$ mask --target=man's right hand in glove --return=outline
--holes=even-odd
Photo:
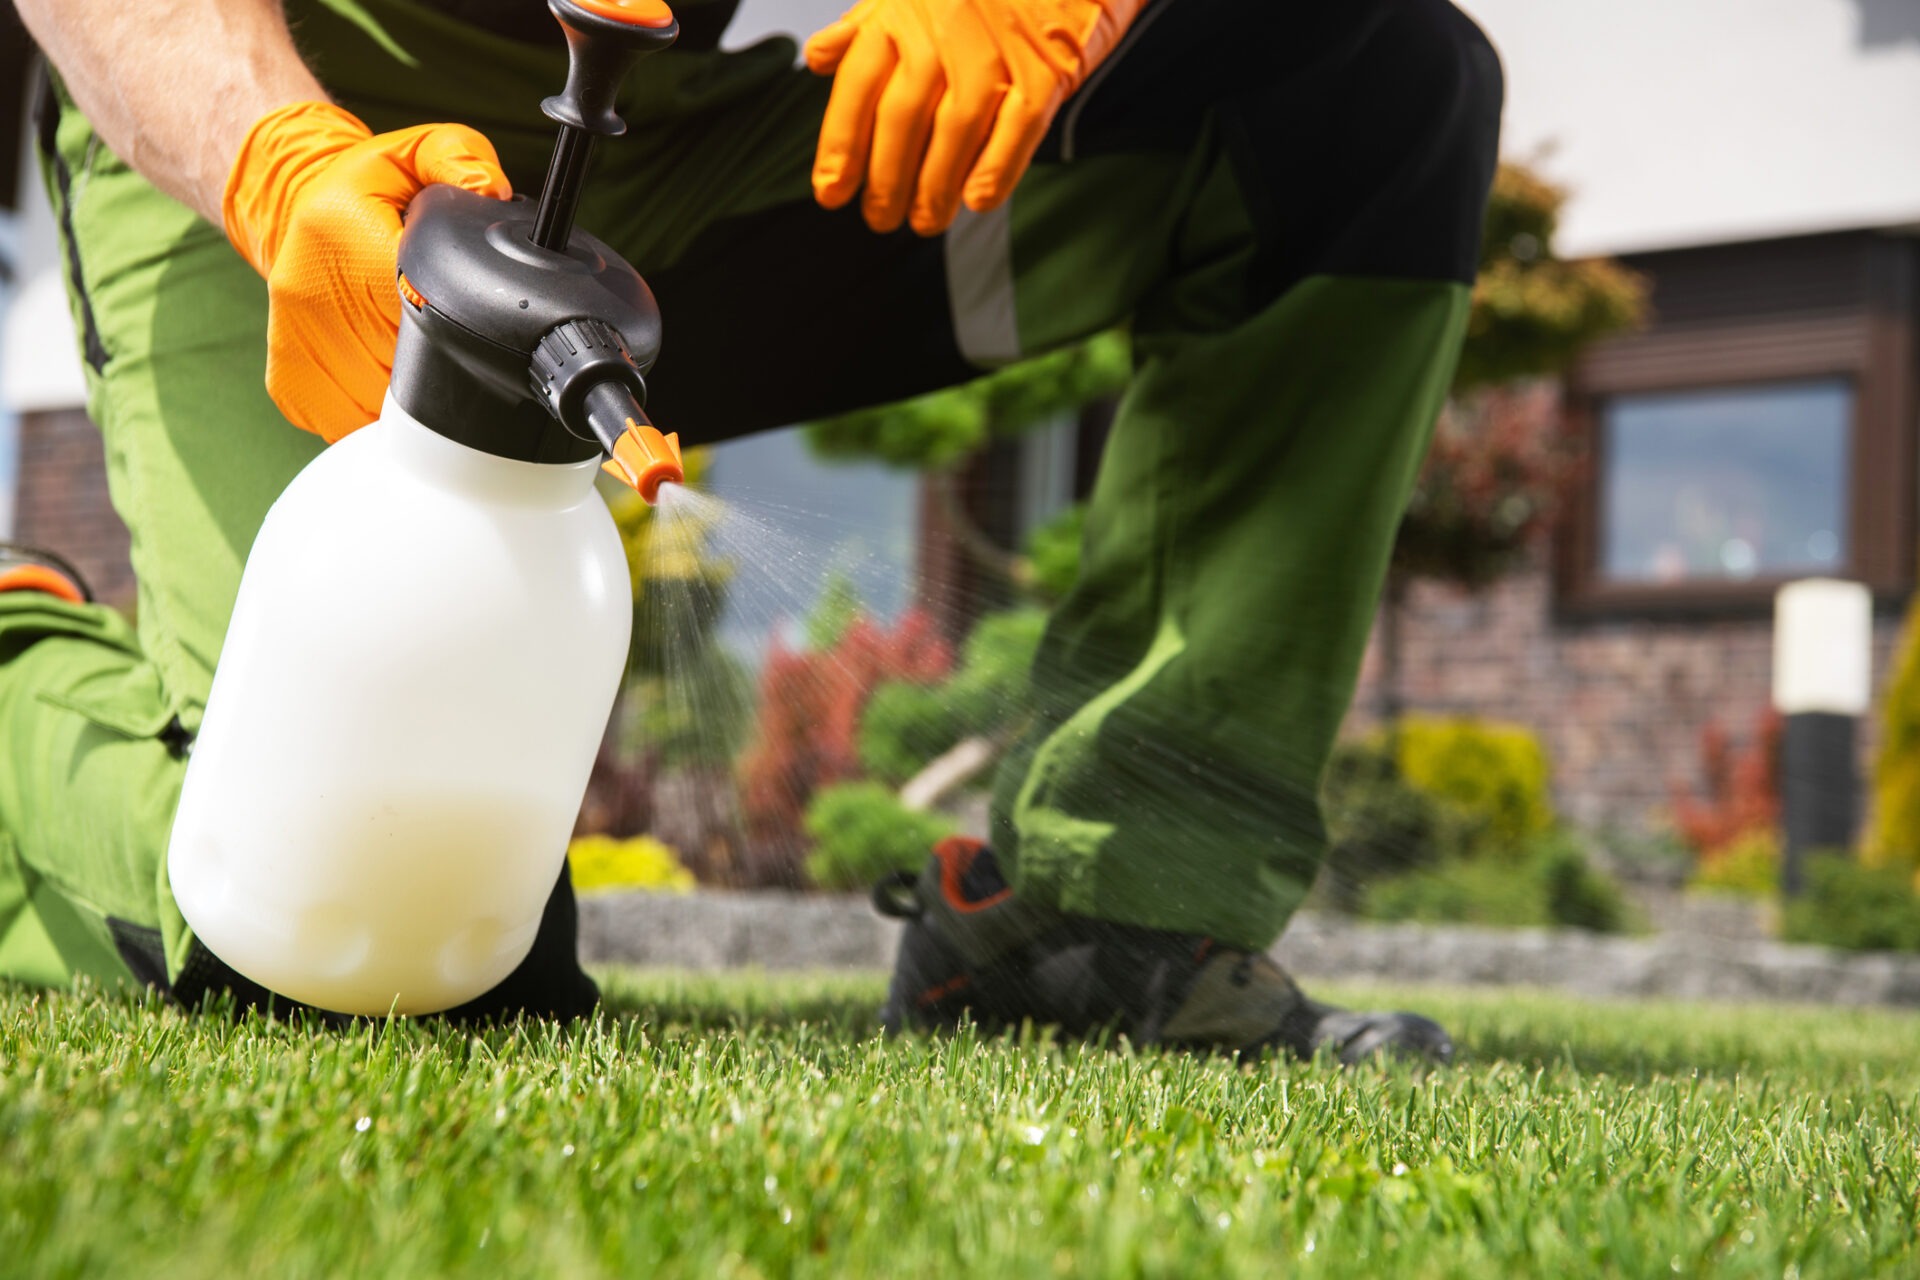
[[[432,125],[376,136],[350,114],[332,105],[294,47],[279,0],[16,0],[17,11],[106,145],[160,189],[223,229],[269,284],[268,389],[289,420],[332,441],[374,419],[388,379],[399,316],[395,266],[400,213],[420,187],[439,180],[504,198],[509,188],[488,142],[464,126]]]
[[[376,418],[391,372],[400,315],[396,276],[402,212],[423,186],[442,182],[503,200],[512,193],[489,141],[469,127],[434,123],[374,136],[356,117],[331,103],[310,101],[278,108],[254,123],[234,162],[222,202],[228,238],[269,283],[267,389],[289,421],[332,442]]]

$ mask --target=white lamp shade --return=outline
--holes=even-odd
[[[1783,586],[1776,595],[1774,639],[1773,696],[1776,709],[1785,715],[1818,712],[1857,716],[1866,713],[1870,703],[1872,605],[1870,592],[1863,584],[1831,579],[1805,579]]]

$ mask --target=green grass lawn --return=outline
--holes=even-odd
[[[341,1031],[181,1014],[149,1000],[0,988],[0,1275],[322,1276],[1173,1275],[1912,1275],[1920,1273],[1920,1018],[1895,1013],[1578,1002],[1539,994],[1338,992],[1399,1000],[1442,1017],[1462,1042],[1464,1062],[1431,1074],[1276,1063],[1243,1072],[1221,1062],[1040,1044],[876,1039],[877,980],[618,975],[607,982],[614,1015],[571,1033],[541,1026],[470,1034],[414,1023]]]

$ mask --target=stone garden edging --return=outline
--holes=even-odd
[[[1467,927],[1364,923],[1302,912],[1273,951],[1292,973],[1303,978],[1459,985],[1521,985],[1562,989],[1584,996],[1796,1002],[1829,1005],[1882,1005],[1920,1008],[1920,956],[1848,953],[1763,940],[1736,940],[1672,933],[1626,937],[1534,929],[1498,930]],[[864,897],[760,891],[702,892],[674,895],[634,893],[592,895],[581,898],[581,952],[587,962],[690,969],[877,970],[889,968],[899,925],[876,915]]]

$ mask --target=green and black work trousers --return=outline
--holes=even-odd
[[[810,159],[830,86],[799,68],[790,40],[719,51],[727,0],[683,5],[684,46],[641,64],[620,104],[630,134],[597,150],[580,219],[646,274],[664,313],[665,348],[650,384],[655,418],[693,443],[717,441],[928,391],[1124,324],[1137,369],[1119,408],[1089,503],[1081,579],[1055,611],[1032,675],[1032,724],[998,776],[992,840],[1019,894],[1075,914],[1266,947],[1304,896],[1324,855],[1317,782],[1354,685],[1393,537],[1463,340],[1497,135],[1502,75],[1485,37],[1445,0],[1156,0],[1060,116],[1010,203],[933,239],[872,233],[854,210],[822,211],[809,196]],[[270,504],[322,444],[287,425],[263,390],[267,290],[214,227],[158,192],[109,150],[55,85],[41,127],[43,162],[60,224],[92,415],[104,434],[112,499],[132,533],[138,620],[20,592],[0,597],[0,973],[55,985],[80,972],[163,983],[185,998],[236,979],[195,943],[171,901],[164,857],[188,739],[199,721],[248,549]],[[492,138],[517,191],[537,191],[553,135],[537,104],[564,78],[564,50],[408,0],[301,0],[291,6],[297,40],[329,91],[378,131],[439,119],[472,124]],[[563,882],[533,957],[485,1006],[568,1013],[593,999],[574,958],[573,903]]]

